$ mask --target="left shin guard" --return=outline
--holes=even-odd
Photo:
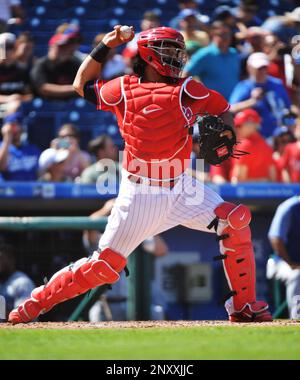
[[[256,300],[256,291],[255,289],[256,277],[254,253],[251,238],[251,233],[249,225],[251,220],[251,214],[249,208],[243,205],[236,205],[225,201],[214,210],[216,217],[208,227],[209,228],[215,227],[220,245],[221,255],[216,259],[222,259],[225,273],[231,291],[230,296],[232,296],[233,304],[235,311],[240,311],[248,304],[250,304]]]
[[[123,270],[126,265],[127,261],[125,257],[109,248],[105,248],[101,253],[97,252],[90,258],[83,258],[56,273],[49,281],[46,285],[35,288],[32,292],[31,297],[23,302],[9,314],[9,322],[14,324],[28,322],[35,319],[41,314],[47,312],[56,305],[66,300],[69,300],[94,288],[106,284],[113,284],[119,280],[119,273]]]

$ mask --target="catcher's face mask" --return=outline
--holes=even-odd
[[[184,40],[182,35],[172,28],[162,27],[140,33],[138,44],[138,50],[142,59],[157,70],[161,75],[174,78],[179,78],[187,59],[187,57]]]

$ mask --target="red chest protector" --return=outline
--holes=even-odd
[[[140,83],[139,77],[127,75],[121,78],[121,87],[125,106],[123,124],[119,125],[121,134],[125,141],[125,152],[123,166],[127,171],[151,178],[161,178],[166,179],[178,176],[189,166],[189,161],[192,145],[192,139],[186,126],[194,120],[192,115],[198,111],[193,109],[192,102],[188,109],[182,105],[183,93],[194,99],[200,99],[209,96],[208,90],[202,85],[189,78],[180,80],[177,84],[155,83]]]

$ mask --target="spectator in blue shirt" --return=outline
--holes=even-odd
[[[219,92],[228,100],[231,93],[234,87],[239,81],[240,69],[240,59],[238,53],[235,48],[230,47],[232,36],[231,29],[225,24],[219,21],[217,21],[212,24],[212,29],[211,33],[212,43],[208,46],[203,48],[194,54],[186,66],[186,74],[200,77],[201,81],[209,88],[213,89]]]
[[[299,249],[300,245],[300,196],[295,196],[288,199],[279,205],[274,216],[268,235],[272,247],[276,255],[269,264],[269,273],[267,272],[269,278],[274,277],[285,282],[286,284],[286,290],[287,300],[291,318],[300,318],[299,311],[298,301],[300,304],[300,253]]]
[[[6,315],[14,308],[30,296],[32,291],[35,287],[31,279],[24,273],[16,269],[16,261],[14,248],[10,245],[6,244],[0,244],[0,295],[5,298],[6,308]],[[0,315],[1,320],[6,318]]]
[[[10,181],[34,181],[37,179],[38,161],[40,153],[39,149],[35,146],[21,140],[22,132],[22,115],[19,113],[14,113],[7,116],[4,120],[2,131],[3,140],[0,145],[0,171],[4,179]]]
[[[281,80],[267,75],[269,60],[266,54],[257,52],[250,55],[247,61],[247,70],[249,74],[249,78],[238,83],[235,87],[230,97],[231,111],[235,113],[243,110],[247,108],[253,108],[258,112],[262,119],[261,130],[261,134],[266,138],[272,135],[276,127],[280,126],[284,110],[290,108],[291,103],[286,90],[283,85]]]

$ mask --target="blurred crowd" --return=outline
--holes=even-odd
[[[236,159],[232,159],[219,166],[205,167],[204,172],[194,174],[214,183],[264,181],[292,183],[300,183],[300,7],[297,1],[288,1],[296,6],[288,12],[263,19],[258,18],[259,3],[252,0],[242,0],[234,8],[227,5],[220,5],[210,14],[206,14],[196,0],[178,0],[178,15],[170,21],[168,25],[181,31],[185,38],[188,58],[183,75],[190,75],[202,81],[207,87],[219,91],[230,102],[239,143],[238,149],[251,153]],[[80,148],[80,130],[70,123],[62,125],[53,141],[49,141],[49,148],[42,151],[27,140],[22,105],[37,97],[48,100],[67,101],[76,97],[72,84],[76,73],[87,53],[102,40],[104,33],[96,34],[92,47],[83,46],[84,39],[78,24],[66,23],[60,24],[49,38],[47,54],[43,57],[35,57],[35,42],[33,36],[25,30],[16,35],[10,31],[11,24],[21,25],[27,14],[19,0],[0,1],[0,116],[2,120],[0,155],[0,181],[74,181],[84,183],[95,183],[103,171],[102,159],[108,159],[118,163],[118,148],[110,137],[105,134],[89,142],[88,153]],[[102,79],[109,80],[121,75],[132,73],[137,50],[138,29],[135,38],[120,50],[112,48],[103,65]],[[152,10],[146,10],[140,22],[140,31],[162,25],[159,14]],[[195,127],[193,158],[197,158],[197,131]]]

